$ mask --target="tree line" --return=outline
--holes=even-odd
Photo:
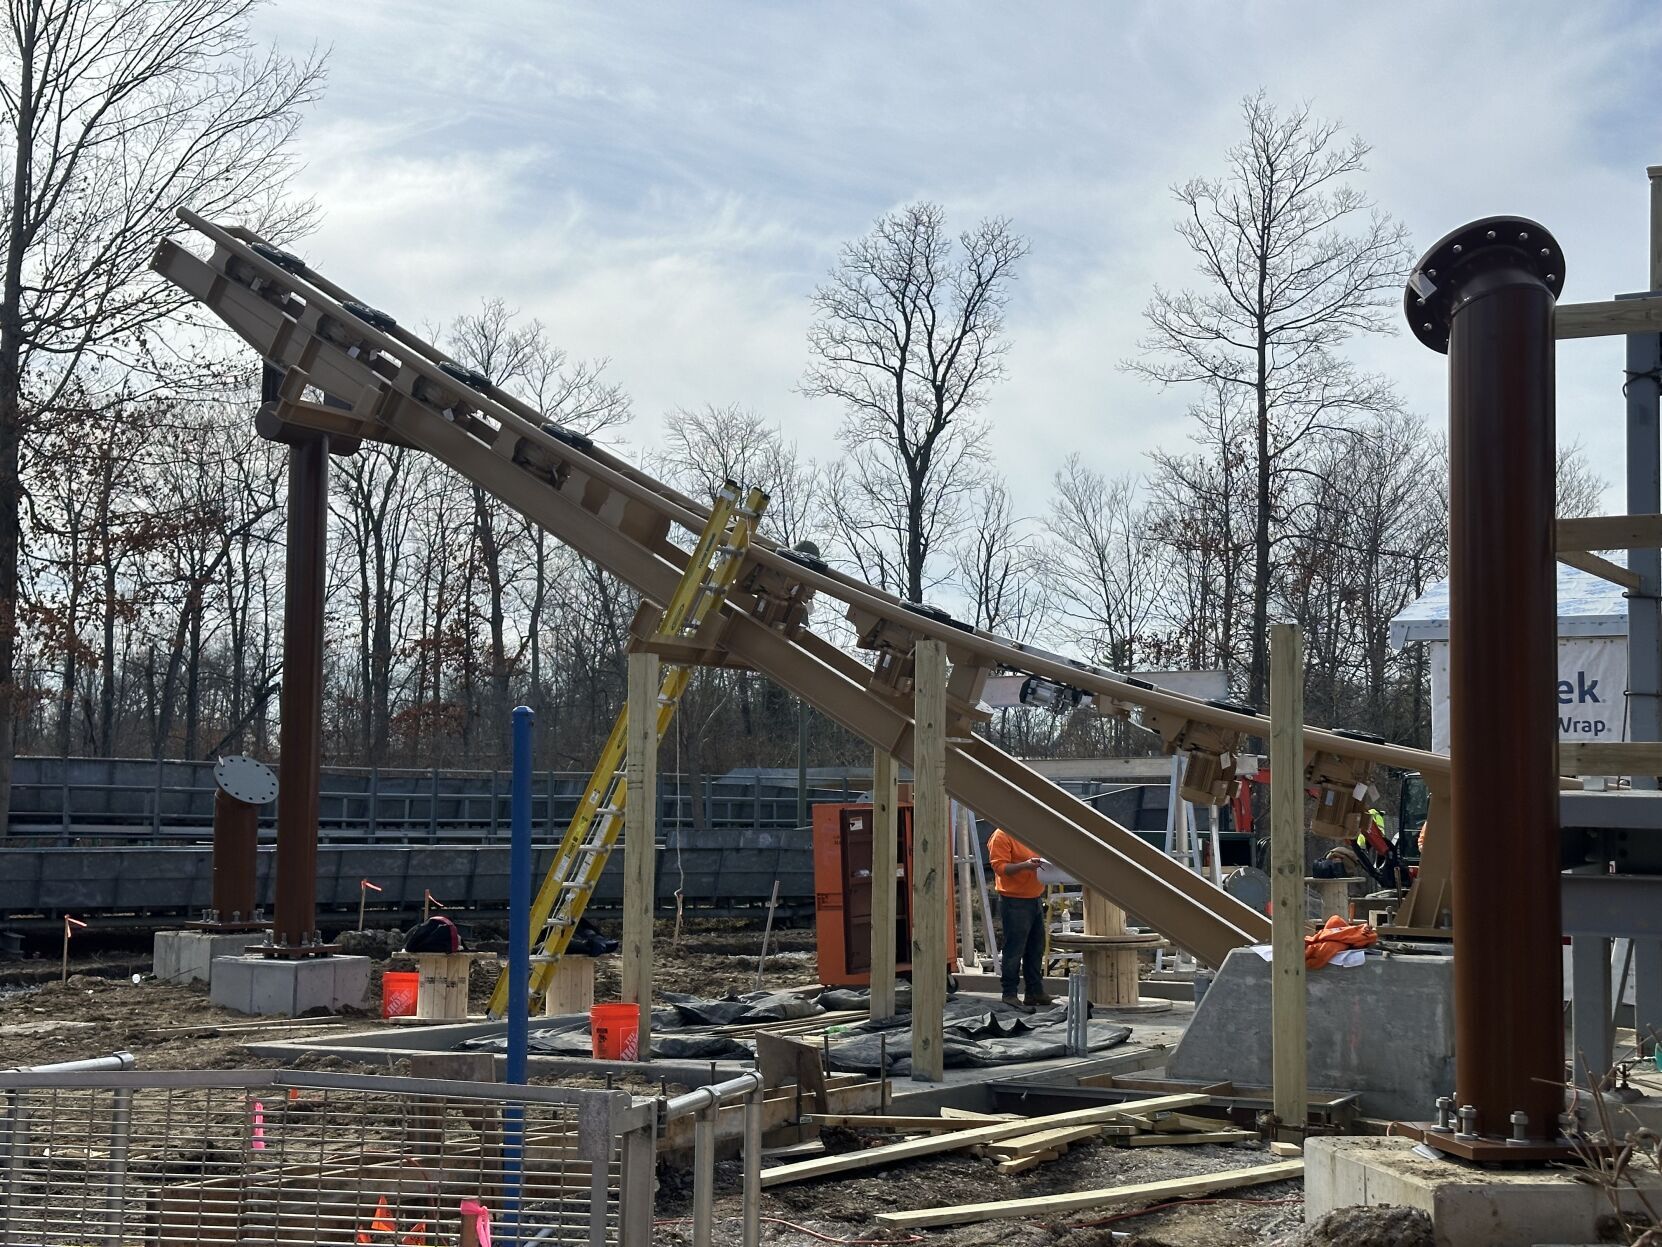
[[[1362,191],[1367,146],[1335,124],[1256,95],[1242,102],[1242,132],[1215,174],[1175,186],[1176,227],[1195,262],[1188,281],[1156,288],[1123,366],[1184,405],[1188,435],[1132,473],[1106,473],[1078,451],[1058,463],[1042,504],[1025,511],[990,456],[990,421],[1022,418],[1003,402],[1009,303],[1029,247],[1013,222],[996,216],[954,231],[941,205],[921,201],[888,213],[845,247],[806,304],[802,392],[840,420],[841,454],[815,462],[761,412],[723,401],[663,414],[652,434],[605,360],[571,358],[539,322],[492,298],[437,331],[443,348],[564,424],[614,446],[686,493],[710,495],[729,476],[773,495],[764,530],[786,545],[807,542],[874,585],[1016,639],[1063,649],[1118,670],[1223,669],[1235,697],[1263,704],[1268,621],[1289,617],[1305,625],[1309,717],[1423,746],[1430,732],[1425,656],[1390,649],[1388,621],[1446,571],[1446,461],[1440,428],[1346,354],[1353,338],[1390,331],[1411,252],[1405,230]],[[181,202],[287,240],[303,238],[316,213],[286,187],[295,129],[321,84],[321,64],[256,48],[246,35],[250,2],[38,0],[8,8],[6,253],[0,324],[0,767],[15,753],[204,758],[235,750],[274,755],[280,683],[284,453],[252,432],[256,369],[143,267]],[[539,766],[587,770],[623,698],[623,647],[637,601],[616,579],[417,451],[368,443],[332,463],[325,758],[337,765],[492,767],[507,763],[509,709],[522,701],[539,711]],[[692,772],[796,763],[798,704],[755,674],[706,669],[689,690],[665,764]],[[1025,708],[997,712],[983,731],[1017,753],[1075,755],[1145,751],[1150,738],[1119,722]],[[1560,467],[1560,512],[1593,510],[1603,485],[1572,452]],[[865,763],[865,746],[813,715],[810,763]],[[115,101],[108,73],[80,72],[90,39],[135,79]],[[846,643],[830,603],[821,603],[815,625]],[[235,176],[252,159],[265,176]]]

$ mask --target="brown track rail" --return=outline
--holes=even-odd
[[[680,577],[686,554],[667,538],[672,525],[701,532],[708,509],[598,447],[579,447],[544,432],[542,414],[493,387],[473,390],[438,369],[449,357],[398,326],[382,333],[342,307],[352,296],[303,266],[290,272],[252,249],[261,239],[242,229],[224,229],[182,210],[180,218],[215,244],[206,261],[171,240],[161,242],[152,265],[160,274],[204,304],[263,357],[291,374],[280,419],[349,436],[401,442],[431,454],[629,584],[649,602],[664,603]],[[1218,964],[1232,947],[1268,940],[1268,920],[966,729],[948,745],[947,785],[952,794],[985,817],[1015,829],[1047,857],[1208,963]],[[1185,748],[1189,728],[1237,736],[1268,736],[1268,719],[1131,683],[1112,672],[922,616],[892,597],[841,573],[805,567],[756,538],[739,582],[754,568],[839,601],[905,636],[930,636],[946,642],[962,703],[974,705],[977,676],[996,668],[1028,673],[1090,693],[1101,710],[1130,717],[1136,710],[1162,716],[1168,743]],[[759,670],[862,738],[909,763],[911,756],[910,700],[874,683],[872,669],[804,627],[790,631],[755,618],[756,598],[735,590],[709,633],[702,657]],[[1388,765],[1444,775],[1445,756],[1307,728],[1307,750],[1361,767]],[[348,405],[341,410],[301,401],[298,380]]]

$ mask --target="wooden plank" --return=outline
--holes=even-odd
[[[898,766],[892,754],[883,748],[874,751],[872,859],[870,982],[870,1015],[882,1020],[896,1015],[896,961],[895,934],[897,922],[898,812]]]
[[[901,1132],[920,1133],[972,1129],[989,1123],[985,1118],[956,1118],[906,1115],[813,1113],[803,1115],[804,1124],[865,1129],[886,1129]]]
[[[1560,555],[1569,552],[1644,549],[1662,547],[1662,515],[1650,514],[1622,515],[1561,518],[1556,521],[1556,548]]]
[[[1275,1156],[1285,1158],[1302,1156],[1302,1147],[1297,1144],[1280,1141],[1272,1141],[1269,1146],[1270,1153]]]
[[[1591,775],[1662,775],[1662,743],[1637,741],[1629,742],[1561,742],[1558,747],[1558,769],[1561,774],[1578,776]]]
[[[1006,1159],[999,1161],[995,1168],[1002,1174],[1018,1174],[1059,1157],[1059,1152],[1044,1152]]]
[[[764,1170],[761,1176],[764,1188],[870,1167],[876,1167],[922,1156],[961,1149],[1049,1129],[1081,1125],[1114,1123],[1131,1110],[1131,1105],[1107,1105],[1044,1116],[985,1124],[973,1129],[935,1134],[877,1147]],[[1132,1102],[1144,1112],[1193,1107],[1207,1102],[1207,1097],[1198,1095],[1177,1095]]]
[[[1271,784],[1272,996],[1272,1060],[1274,1113],[1283,1125],[1302,1131],[1307,1116],[1306,1011],[1307,1007],[1304,952],[1305,815],[1303,717],[1303,639],[1299,626],[1280,622],[1271,627]]]
[[[1152,1130],[1160,1133],[1207,1132],[1226,1127],[1227,1123],[1216,1119],[1196,1116],[1179,1112],[1166,1112],[1153,1115],[1150,1120]]]
[[[1056,1193],[1038,1197],[899,1212],[876,1214],[875,1219],[885,1225],[913,1228],[975,1223],[988,1220],[1039,1217],[1054,1219],[1058,1214],[1120,1203],[1148,1203],[1297,1178],[1303,1174],[1303,1160],[1290,1160],[1251,1168],[1072,1193]]]
[[[984,1113],[951,1107],[942,1107],[939,1115],[944,1118],[985,1122],[1016,1120],[1020,1118],[1021,1114],[1009,1113]]]
[[[1226,1144],[1261,1138],[1255,1132],[1243,1130],[1225,1130],[1202,1133],[1153,1133],[1141,1134],[1122,1140],[1124,1145],[1133,1147],[1202,1144]]]
[[[764,1087],[799,1086],[817,1114],[830,1113],[828,1081],[822,1064],[820,1051],[816,1046],[797,1039],[762,1032],[755,1036],[757,1067],[763,1078]]]
[[[1609,560],[1588,552],[1561,551],[1557,555],[1557,561],[1631,590],[1639,588],[1640,580],[1638,574]]]
[[[626,793],[624,817],[624,885],[621,977],[623,1002],[637,1004],[640,1013],[639,1052],[641,1060],[650,1060],[651,1046],[650,1021],[653,978],[653,921],[656,861],[657,730],[660,659],[655,654],[631,653],[627,655]]]
[[[1572,304],[1558,304],[1553,315],[1553,331],[1556,338],[1563,339],[1662,332],[1662,295],[1647,298],[1612,300]]]
[[[1101,1136],[1108,1127],[1104,1124],[1087,1124],[1068,1128],[1051,1129],[1014,1137],[985,1145],[988,1155],[1003,1157],[1015,1157],[1035,1154],[1062,1148],[1073,1143]],[[1122,1127],[1123,1137],[1130,1138],[1134,1133],[1134,1127]]]
[[[911,1078],[938,1083],[944,1080],[944,1015],[947,981],[947,894],[952,885],[949,804],[945,785],[947,661],[944,641],[921,639],[914,646],[913,828],[911,881],[912,945]]]

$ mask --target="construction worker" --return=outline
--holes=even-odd
[[[997,828],[989,839],[989,856],[995,878],[1003,931],[1002,969],[1002,1002],[1025,1013],[1053,1003],[1043,988],[1043,952],[1045,944],[1043,886],[1038,873],[1044,860],[1002,828]],[[1025,983],[1025,1001],[1017,996],[1018,979]]]

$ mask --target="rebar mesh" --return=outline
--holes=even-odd
[[[30,1086],[18,1076],[0,1076],[0,1247],[80,1247],[91,1244],[193,1247],[198,1244],[393,1244],[423,1247],[460,1243],[463,1201],[488,1206],[498,1226],[518,1215],[521,1241],[594,1244],[618,1242],[624,1147],[611,1128],[615,1093],[568,1090],[561,1101],[456,1091],[478,1085],[331,1075],[310,1083],[305,1075],[265,1078],[246,1074],[106,1075],[103,1085],[61,1085],[63,1076]]]

